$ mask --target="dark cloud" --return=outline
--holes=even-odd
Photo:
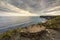
[[[1,0],[9,3],[10,3],[10,4],[15,6],[21,9],[27,10],[31,12],[41,12],[39,11],[44,10],[48,8],[51,8],[56,6],[60,6],[60,0]]]

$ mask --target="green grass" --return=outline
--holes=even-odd
[[[57,17],[49,20],[44,23],[44,27],[45,26],[48,28],[59,28],[60,24],[60,16],[57,16]]]
[[[8,40],[12,37],[16,35],[19,35],[21,30],[21,28],[17,28],[17,29],[7,31],[7,32],[0,34],[0,40],[2,39],[7,40]]]

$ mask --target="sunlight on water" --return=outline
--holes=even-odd
[[[33,24],[31,23],[36,23],[44,21],[45,19],[40,18],[36,16],[37,17],[32,17],[34,16],[30,17],[22,16],[23,17],[19,16],[0,16],[0,30],[6,28],[15,26],[23,24],[29,23]]]

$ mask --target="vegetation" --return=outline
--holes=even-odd
[[[60,16],[57,16],[57,17],[49,20],[44,23],[43,25],[48,28],[59,28],[60,26]]]
[[[0,34],[0,40],[12,40],[13,37],[20,34],[21,29],[20,28],[16,28],[18,29],[10,30],[2,34]]]

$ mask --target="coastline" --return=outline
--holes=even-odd
[[[4,33],[0,35],[0,40],[60,40],[60,30],[56,30],[59,29],[60,29],[59,26],[60,20],[60,16],[57,17],[49,20],[44,23],[40,23],[31,25],[21,28],[19,28],[7,31]]]
[[[59,40],[60,39],[60,32],[55,30],[53,28],[52,29],[46,29],[47,28],[39,24],[30,25],[31,26],[23,27],[23,28],[17,28],[17,29],[10,30],[5,32],[6,32],[0,35],[0,40],[5,40],[6,39],[6,40],[24,40],[25,39],[25,40],[43,40],[44,39],[44,40],[52,40],[55,39],[55,40]],[[56,38],[58,37],[59,39]],[[52,37],[54,37],[53,39]],[[7,37],[7,38],[4,38]],[[3,38],[1,39],[1,38]],[[47,37],[48,37],[48,38]],[[46,38],[47,38],[47,39]]]

